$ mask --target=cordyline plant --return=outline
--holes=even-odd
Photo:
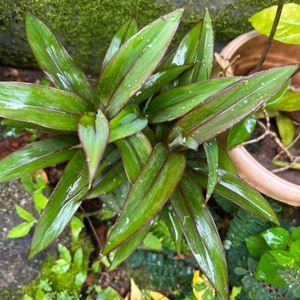
[[[266,219],[278,223],[277,218],[271,207],[261,195],[238,178],[224,151],[218,145],[215,137],[257,110],[288,81],[292,74],[297,70],[297,66],[288,66],[257,73],[247,77],[230,77],[210,80],[213,60],[213,32],[210,18],[207,11],[202,22],[198,24],[184,37],[176,50],[165,57],[166,53],[179,24],[183,10],[178,9],[160,18],[139,31],[134,20],[130,20],[122,26],[113,38],[103,62],[99,78],[94,88],[89,82],[45,24],[31,15],[27,15],[26,22],[27,37],[33,52],[41,67],[53,81],[56,88],[32,84],[8,82],[0,82],[0,116],[6,119],[4,124],[41,130],[53,133],[53,137],[35,142],[8,156],[0,162],[0,182],[13,180],[42,168],[68,161],[64,173],[52,194],[35,230],[28,257],[32,257],[50,244],[63,230],[85,199],[97,198],[119,209],[117,221],[110,232],[106,244],[101,251],[103,255],[114,253],[111,265],[112,270],[128,257],[142,242],[156,219],[160,218],[167,224],[179,252],[182,232],[197,262],[222,299],[228,298],[228,283],[226,265],[221,241],[206,203],[214,192],[219,194],[252,213]],[[202,189],[207,190],[204,197]]]

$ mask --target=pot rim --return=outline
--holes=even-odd
[[[228,154],[240,177],[244,179],[249,184],[257,189],[257,190],[266,195],[281,202],[294,206],[300,206],[300,185],[298,185],[281,178],[270,171],[262,165],[249,153],[245,147],[241,146],[227,151]],[[226,59],[232,59],[233,54],[245,43],[254,38],[262,35],[254,30],[237,37],[226,46],[223,49],[220,54]]]

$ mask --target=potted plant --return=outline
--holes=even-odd
[[[293,19],[300,13],[300,6],[295,4],[284,5],[277,29],[273,40],[271,35],[267,36],[270,33],[275,16],[278,11],[279,7],[273,6],[262,11],[250,18],[251,23],[259,31],[252,31],[242,35],[231,42],[222,50],[221,55],[226,61],[234,61],[229,68],[233,75],[242,75],[249,74],[256,66],[264,53],[265,49],[269,47],[260,68],[265,69],[283,65],[298,63],[300,62],[300,42],[299,35],[293,24]],[[229,150],[228,153],[240,176],[261,192],[273,198],[288,204],[296,206],[300,206],[300,184],[291,182],[280,177],[280,173],[275,173],[265,167],[252,156],[241,141],[243,145]],[[299,123],[299,112],[293,112],[300,109],[300,96],[299,92],[290,91],[284,96],[285,91],[283,91],[277,103],[266,107],[269,114],[278,117],[278,111],[285,111],[280,115],[287,119],[287,123],[283,124],[282,131],[287,131],[290,122]],[[293,86],[297,88],[300,83],[300,73],[298,72],[292,78],[291,84],[289,88]],[[285,164],[276,162],[278,165],[285,166]],[[297,170],[297,160],[294,165]],[[293,132],[294,138],[298,137]],[[254,128],[250,130],[252,132]]]
[[[55,84],[55,88],[46,86],[14,82],[0,82],[0,116],[6,119],[5,124],[46,131],[52,134],[49,138],[39,140],[8,156],[0,161],[0,182],[17,179],[42,168],[64,162],[68,163],[36,226],[29,254],[30,258],[46,248],[64,229],[83,201],[93,198],[104,204],[110,202],[115,208],[115,224],[109,232],[105,245],[100,250],[100,255],[109,257],[110,270],[114,268],[126,259],[143,241],[157,217],[165,221],[172,233],[179,254],[182,233],[200,268],[214,287],[221,299],[228,299],[228,280],[222,244],[207,204],[213,192],[219,194],[251,213],[278,224],[276,215],[266,200],[237,176],[225,153],[218,146],[215,137],[247,117],[261,106],[275,93],[281,90],[298,68],[297,64],[255,73],[244,77],[221,78],[210,80],[213,58],[213,32],[209,13],[205,12],[204,19],[188,32],[175,51],[166,55],[183,13],[183,9],[178,9],[158,19],[139,31],[134,20],[130,20],[121,27],[113,38],[104,60],[96,85],[92,86],[45,24],[30,14],[26,18],[26,28],[29,44],[43,71],[47,73]]]

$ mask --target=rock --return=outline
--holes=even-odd
[[[10,229],[22,222],[16,213],[14,205],[17,204],[29,211],[34,212],[32,196],[24,190],[23,186],[17,181],[15,181],[10,183],[0,184],[0,222],[1,226],[0,239],[0,266],[0,299],[4,300],[20,299],[18,292],[22,286],[29,283],[40,274],[40,268],[43,261],[47,256],[47,251],[42,252],[31,260],[27,260],[27,255],[30,245],[32,234],[32,230],[27,237],[16,239],[10,239],[6,237]],[[65,235],[59,242],[66,244],[68,239]],[[51,246],[48,251],[55,251],[57,244]]]
[[[22,0],[14,1],[0,0],[0,64],[22,67],[35,67],[36,65],[26,40],[24,28],[24,19],[26,12],[30,12],[44,21],[64,44],[78,65],[91,74],[96,75],[100,68],[100,64],[112,36],[120,24],[124,23],[129,17],[135,17],[141,26],[145,25],[162,14],[171,10],[176,7],[187,6],[186,12],[181,32],[186,30],[202,16],[205,6],[210,9],[214,22],[218,40],[227,41],[244,32],[248,31],[251,27],[247,20],[254,13],[261,9],[277,2],[276,0],[256,0],[252,1],[244,0],[194,0],[192,6],[188,6],[189,0],[115,0],[79,0],[75,1],[65,0]],[[300,4],[300,0],[292,1]]]

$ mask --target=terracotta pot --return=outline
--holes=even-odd
[[[230,157],[239,174],[243,179],[262,193],[284,203],[296,206],[300,206],[300,185],[297,185],[283,179],[274,174],[261,165],[244,147],[238,147],[228,151]],[[267,37],[260,34],[255,31],[252,31],[237,38],[230,43],[222,50],[221,55],[226,59],[232,61],[238,54],[240,57],[233,66],[233,71],[235,75],[245,75],[254,68],[261,54],[267,40]],[[265,62],[262,67],[263,69],[290,64],[300,64],[300,45],[288,45],[273,40],[272,46]],[[292,79],[294,84],[300,85],[300,72],[297,72]]]

